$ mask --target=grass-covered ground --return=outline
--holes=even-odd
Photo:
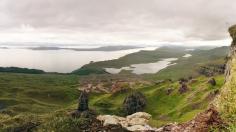
[[[74,100],[78,98],[78,91],[76,90],[78,83],[78,76],[68,75],[64,75],[42,74],[38,75],[30,74],[26,74],[4,73],[0,73],[0,110],[4,111],[12,115],[16,115],[20,113],[26,112],[37,113],[43,113],[51,111],[71,104]]]
[[[0,73],[0,127],[1,128],[7,130],[4,128],[14,128],[28,123],[29,122],[36,122],[41,124],[39,128],[48,123],[53,123],[57,121],[51,121],[58,117],[62,122],[66,116],[67,112],[77,108],[77,100],[79,96],[79,91],[77,90],[79,83],[79,77],[75,75],[60,75],[46,74],[38,75],[28,74]],[[197,113],[205,109],[211,99],[209,99],[209,94],[220,88],[223,83],[223,75],[216,76],[217,84],[216,86],[210,86],[207,82],[209,78],[202,76],[195,79],[194,83],[189,83],[189,91],[183,94],[178,93],[179,85],[177,81],[175,82],[166,81],[160,84],[136,89],[137,91],[141,91],[147,97],[147,106],[144,110],[154,116],[150,122],[153,126],[159,126],[168,122],[180,122],[189,120]],[[94,109],[100,114],[111,114],[124,115],[122,108],[123,99],[132,91],[128,90],[129,91],[112,94],[100,94],[94,93],[90,94],[90,108]],[[172,88],[175,90],[169,96],[166,93],[167,88]],[[49,126],[45,125],[46,129],[50,127],[50,124]]]
[[[178,90],[180,86],[178,82],[173,82],[167,81],[163,83],[156,85],[151,86],[138,89],[136,90],[142,92],[146,96],[147,100],[147,106],[144,111],[149,113],[153,116],[151,124],[155,126],[159,126],[164,124],[168,122],[181,122],[186,121],[191,119],[198,113],[206,109],[210,101],[212,101],[214,94],[223,84],[224,80],[222,74],[215,77],[217,82],[217,86],[212,86],[206,82],[210,79],[202,76],[195,79],[195,81],[188,83],[189,91],[183,94],[179,94]],[[91,96],[90,105],[93,109],[96,109],[99,113],[108,114],[112,114],[121,115],[125,112],[122,112],[122,104],[125,98],[131,91],[120,92],[122,93],[110,94],[104,94],[100,95],[96,94]],[[167,88],[172,88],[175,90],[169,95],[167,95]]]

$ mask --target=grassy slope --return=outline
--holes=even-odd
[[[18,74],[0,73],[0,90],[1,88],[0,97],[0,110],[2,109],[9,113],[15,115],[19,113],[26,112],[38,113],[42,113],[57,109],[64,105],[68,105],[74,100],[78,97],[78,93],[75,88],[78,81],[78,76],[62,75],[52,75],[48,74],[42,75],[22,74]]]
[[[69,75],[52,75],[48,74],[42,75],[20,74],[10,74],[0,73],[0,84],[1,94],[0,101],[1,106],[0,119],[0,127],[18,126],[28,122],[37,121],[44,122],[46,123],[51,121],[55,115],[63,117],[68,110],[76,109],[77,105],[77,100],[79,93],[77,90],[79,76]],[[220,88],[223,82],[223,78],[221,74],[220,76],[217,76],[217,86],[213,87],[210,86],[206,83],[209,78],[203,77],[197,78],[197,82],[190,85],[190,91],[185,94],[181,95],[177,92],[179,85],[177,82],[172,83],[170,82],[166,82],[162,84],[137,89],[146,95],[148,101],[147,107],[145,110],[153,115],[153,119],[150,123],[156,126],[159,126],[166,122],[181,121],[185,121],[191,119],[197,112],[201,111],[206,107],[208,103],[205,99],[210,92]],[[121,115],[122,110],[121,109],[122,103],[125,97],[130,91],[125,93],[119,93],[114,95],[108,94],[92,94],[90,97],[90,107],[98,111],[98,113],[105,114],[114,114]],[[166,95],[166,89],[170,87],[174,88],[175,90],[170,96]],[[58,111],[60,115],[57,115]]]
[[[165,123],[177,121],[178,122],[186,121],[190,119],[197,113],[205,109],[209,103],[209,100],[207,100],[207,96],[212,92],[218,89],[222,86],[223,82],[223,75],[216,77],[217,82],[217,86],[213,87],[207,84],[208,78],[204,77],[198,77],[197,82],[189,85],[190,90],[184,94],[180,94],[178,91],[179,86],[178,82],[170,83],[172,82],[166,82],[162,84],[152,86],[139,89],[137,91],[144,93],[147,98],[147,106],[145,111],[149,113],[153,116],[153,120],[151,122],[152,125],[159,126]],[[100,95],[93,95],[90,103],[91,107],[104,114],[111,114],[122,115],[121,107],[124,99],[130,92],[119,93],[114,95],[110,94]],[[174,92],[170,95],[166,95],[167,88],[175,88]]]

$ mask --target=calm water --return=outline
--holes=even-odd
[[[91,61],[100,61],[107,60],[116,59],[128,54],[140,51],[141,50],[153,50],[157,48],[158,47],[149,47],[147,48],[133,49],[129,50],[115,51],[110,52],[96,51],[84,51],[62,50],[41,50],[19,49],[14,48],[10,49],[0,49],[0,67],[7,67],[11,66],[20,67],[30,68],[41,69],[48,72],[56,72],[67,73],[77,69],[84,65],[89,63]]]
[[[190,54],[186,54],[182,57],[187,58],[193,56]]]
[[[138,74],[155,73],[156,73],[165,68],[172,65],[177,64],[175,63],[171,63],[174,61],[178,60],[178,58],[166,58],[168,59],[164,59],[160,61],[153,63],[137,64],[133,64],[128,67],[123,67],[119,69],[115,68],[105,68],[107,72],[108,72],[112,74],[116,74],[122,71],[123,70],[131,70],[132,72],[133,73]]]

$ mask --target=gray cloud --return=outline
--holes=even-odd
[[[66,31],[67,35],[74,33],[87,35],[86,37],[90,39],[96,39],[96,37],[92,37],[99,34],[99,37],[110,38],[108,41],[114,41],[118,40],[131,41],[147,40],[154,41],[176,41],[199,40],[216,40],[225,39],[227,36],[227,28],[236,22],[236,0],[193,0],[195,1],[187,0],[19,0],[0,0],[0,28],[3,30],[7,30],[10,28],[18,28],[24,25],[28,25],[40,31],[54,33]]]

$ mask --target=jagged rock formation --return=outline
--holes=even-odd
[[[235,119],[236,103],[236,90],[235,85],[236,87],[236,53],[236,25],[235,25],[229,28],[230,37],[231,36],[233,41],[232,42],[230,49],[230,51],[227,57],[227,61],[225,73],[225,83],[221,90],[219,95],[215,101],[214,103],[217,107],[220,113],[222,113],[222,117],[228,122],[235,124],[236,123]]]
[[[96,118],[103,123],[103,126],[107,126],[111,125],[116,126],[121,126],[125,129],[129,131],[153,132],[208,132],[210,128],[217,128],[218,130],[222,129],[224,124],[217,111],[214,107],[210,108],[204,112],[200,113],[192,120],[188,122],[184,123],[176,124],[178,123],[172,123],[164,126],[160,128],[154,128],[148,125],[148,121],[150,120],[151,116],[150,114],[142,112],[139,112],[126,117],[122,117],[111,115],[100,115]]]
[[[82,91],[79,98],[78,103],[78,111],[85,111],[89,110],[88,105],[88,93],[86,91]]]
[[[146,105],[146,101],[145,97],[142,93],[138,92],[133,92],[135,93],[131,93],[131,95],[127,96],[124,101],[123,104],[124,111],[125,111],[127,115],[128,115],[132,114],[136,112],[140,112],[144,110],[142,109],[144,109]]]
[[[223,74],[225,70],[225,64],[221,65],[213,65],[201,66],[199,70],[198,71],[199,73],[208,77],[210,77],[214,75],[221,74]]]

